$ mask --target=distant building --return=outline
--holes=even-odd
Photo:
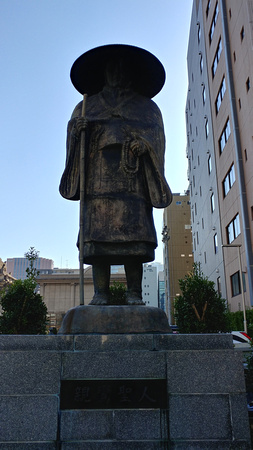
[[[194,0],[193,4],[188,49],[188,90],[186,106],[187,152],[191,202],[191,215],[193,238],[194,261],[199,262],[205,275],[215,283],[217,289],[227,301],[232,311],[242,310],[245,297],[246,308],[252,307],[253,303],[253,136],[252,128],[253,118],[253,50],[253,2],[245,0]]]
[[[39,291],[48,309],[48,316],[50,324],[50,327],[54,327],[59,328],[66,312],[71,308],[80,305],[79,276],[79,269],[55,269],[46,274],[41,272],[37,279],[39,287]],[[87,306],[92,299],[94,293],[94,289],[92,273],[92,267],[90,265],[84,269],[84,304]],[[126,284],[126,278],[124,273],[120,273],[114,268],[115,273],[111,274],[111,284],[115,281]]]
[[[23,257],[17,257],[15,258],[8,258],[7,261],[7,272],[11,274],[14,278],[19,279],[25,279],[27,274],[26,275],[26,270],[29,266],[29,262],[27,258]],[[54,265],[54,264],[53,260],[40,257],[39,257],[38,257],[36,261],[35,259],[34,266],[37,270],[52,270]]]
[[[163,230],[164,254],[165,293],[166,312],[168,316],[170,324],[174,324],[173,311],[174,313],[174,300],[176,296],[180,295],[181,291],[179,285],[179,279],[183,278],[188,272],[192,270],[193,265],[192,242],[191,219],[190,197],[188,190],[185,194],[173,193],[173,201],[164,211],[164,226]]]
[[[158,274],[158,305],[165,313],[166,311],[165,292],[165,282],[164,271],[160,271]]]
[[[155,265],[151,264],[143,264],[143,269],[142,290],[142,296],[144,303],[145,301],[146,306],[149,306],[158,307],[158,277],[157,268]]]
[[[7,270],[6,263],[2,261],[1,257],[0,260],[0,290],[7,285],[12,283],[16,279],[11,275],[9,274]]]
[[[54,327],[59,328],[66,312],[71,308],[80,305],[79,278],[79,269],[57,269],[42,269],[39,276],[37,278],[37,282],[39,286],[39,291],[48,309],[48,318],[50,323],[50,327]],[[147,306],[158,306],[158,278],[156,265],[143,264],[143,273],[142,290],[143,300]],[[92,273],[92,266],[89,266],[84,269],[84,304],[88,305],[92,299],[94,294],[94,289]],[[126,279],[124,266],[111,266],[111,276],[110,285],[116,281],[122,283],[126,286]],[[160,263],[157,267],[161,267]]]

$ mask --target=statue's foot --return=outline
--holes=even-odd
[[[127,305],[145,305],[145,304],[142,299],[142,298],[136,295],[132,294],[128,294],[126,297],[126,301]]]
[[[104,294],[94,294],[93,298],[89,304],[90,305],[108,305],[108,295]]]

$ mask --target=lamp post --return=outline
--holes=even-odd
[[[240,280],[242,297],[243,310],[244,326],[244,332],[247,333],[247,328],[246,313],[245,300],[243,284],[242,267],[241,262],[241,258],[240,249],[241,245],[239,244],[225,244],[221,246],[224,248],[237,248],[238,250],[239,271],[240,276]]]

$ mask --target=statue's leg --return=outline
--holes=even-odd
[[[109,293],[110,271],[110,264],[103,261],[101,262],[97,262],[92,265],[93,272],[94,292],[95,292],[92,300],[89,305],[107,305],[109,300]]]
[[[128,262],[125,263],[125,270],[127,281],[127,286],[126,301],[128,305],[142,305],[146,304],[142,301],[142,285],[141,287],[142,282],[143,268],[141,262],[135,260],[135,258],[131,258]]]

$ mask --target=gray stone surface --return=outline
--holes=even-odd
[[[118,440],[158,440],[161,438],[160,419],[160,410],[115,410],[114,420],[115,438]]]
[[[45,443],[47,442],[40,443],[42,442],[28,443],[29,442],[21,443],[8,443],[0,442],[0,449],[3,450],[56,450],[56,446],[55,442],[51,442]]]
[[[188,439],[189,440],[232,440],[232,426],[230,418],[229,396],[220,394],[218,395],[207,395],[171,395],[169,399],[169,420],[170,436],[172,440]]]
[[[210,440],[206,441],[202,441],[199,443],[195,441],[191,441],[183,442],[176,443],[169,446],[169,449],[176,450],[250,450],[251,446],[245,441],[233,441],[233,443],[232,444],[230,440],[228,441],[223,440],[221,441],[213,440]]]
[[[86,350],[99,352],[104,351],[110,351],[141,350],[150,351],[154,350],[154,334],[126,334],[128,335],[120,334],[121,335],[115,334],[117,335],[77,335],[75,338],[75,351]]]
[[[87,378],[103,378],[165,378],[166,374],[165,353],[163,352],[130,351],[120,352],[114,351],[116,352],[87,352],[65,353],[63,354],[62,371],[62,379],[74,379]]]
[[[8,345],[8,336],[0,336],[0,342],[5,342],[9,351],[0,351],[0,450],[57,450],[61,445],[61,450],[130,450],[187,449],[191,450],[206,449],[250,449],[249,423],[246,405],[245,385],[241,353],[233,350],[230,345],[230,336],[220,335],[209,336],[203,335],[194,336],[180,335],[179,340],[177,335],[109,335],[58,336],[52,336],[48,339],[44,336],[9,336],[10,341]],[[135,410],[68,410],[60,411],[60,380],[105,379],[124,379],[162,378],[167,379],[168,395],[168,411],[147,409]],[[61,433],[62,441],[58,440]]]
[[[57,439],[57,413],[58,401],[57,397],[51,396],[26,396],[0,396],[0,415],[1,419],[0,434],[0,441],[7,441],[22,442],[26,441],[30,442],[35,441],[52,441]]]
[[[162,442],[152,441],[106,441],[90,442],[84,441],[86,442],[79,442],[81,443],[73,442],[70,443],[64,442],[62,444],[61,450],[165,450],[173,447],[168,447],[166,443]]]
[[[176,334],[160,334],[154,335],[155,347],[158,350],[206,350],[233,349],[233,339],[231,334],[195,334],[190,335]]]
[[[13,351],[7,352],[0,352],[0,357],[1,361],[0,368],[0,395],[31,394],[54,394],[59,392],[59,381],[61,366],[61,358],[59,352],[39,352],[33,351],[17,352]]]
[[[8,443],[0,442],[0,449],[3,450],[56,450],[56,446],[55,442],[46,442],[40,443],[42,442],[28,443],[29,442],[21,443],[22,442],[16,443]]]
[[[74,349],[74,336],[46,335],[37,335],[36,337],[33,335],[0,335],[0,351],[12,351],[10,350],[19,351],[26,351],[37,350],[41,351],[46,350],[51,351],[55,350],[58,351],[62,351],[64,350],[69,351]]]
[[[234,437],[236,440],[241,438],[243,435],[245,439],[251,440],[250,439],[250,429],[245,430],[245,417],[248,413],[247,412],[247,406],[245,400],[245,393],[241,393],[243,394],[234,394],[230,395],[231,415],[232,419],[233,433]]]
[[[199,393],[203,392],[216,393],[225,393],[234,392],[239,393],[245,391],[245,386],[243,366],[240,354],[230,350],[214,350],[212,351],[188,351],[184,352],[172,351],[168,351],[167,354],[168,391],[174,393]],[[175,377],[175,373],[180,374],[180,376]]]
[[[61,423],[60,427],[61,431],[61,438],[63,441],[76,440],[98,440],[113,439],[113,415],[112,411],[96,411],[92,410],[86,411],[81,410],[79,411],[62,411],[61,416]]]

